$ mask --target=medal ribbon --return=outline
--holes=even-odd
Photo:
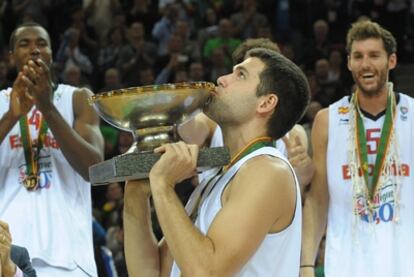
[[[369,182],[368,175],[368,171],[369,167],[368,164],[367,143],[364,125],[362,115],[358,105],[357,94],[355,98],[354,103],[356,109],[355,114],[356,112],[355,120],[357,145],[358,155],[362,171],[364,175],[365,183],[368,189],[369,196],[368,201],[373,200],[374,194],[378,186],[380,174],[382,172],[386,154],[390,143],[390,138],[393,131],[394,119],[396,109],[395,104],[395,100],[392,96],[393,92],[389,91],[387,101],[386,112],[383,127],[381,132],[380,141],[377,149],[377,153],[373,173],[372,182]]]
[[[223,167],[224,171],[226,171],[239,160],[243,158],[243,157],[260,148],[267,146],[273,146],[273,140],[271,137],[267,136],[263,136],[255,139],[250,142],[237,153],[231,160],[229,164]]]
[[[48,128],[46,121],[41,117],[37,143],[36,151],[33,151],[33,146],[30,133],[27,116],[26,115],[20,117],[19,121],[21,136],[25,159],[26,165],[26,178],[34,178],[35,184],[31,184],[24,182],[25,187],[30,190],[36,189],[37,185],[39,167],[38,164],[39,160],[40,152],[43,146]]]

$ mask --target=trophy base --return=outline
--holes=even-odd
[[[91,184],[95,186],[100,185],[104,185],[115,182],[140,179],[147,179],[152,166],[157,162],[161,155],[151,152],[142,152],[144,153],[135,152],[133,153],[127,153],[94,165],[89,168],[89,175]],[[230,154],[227,147],[216,147],[212,148],[204,148],[200,149],[197,164],[197,168],[207,168],[223,166],[230,162]]]

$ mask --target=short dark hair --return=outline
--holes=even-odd
[[[278,139],[285,135],[302,117],[306,110],[310,100],[310,89],[306,77],[300,68],[287,58],[277,52],[268,49],[260,48],[256,48],[247,52],[246,56],[260,59],[266,66],[259,75],[260,82],[257,88],[257,96],[272,94],[278,95],[278,103],[272,115],[267,124],[267,133],[274,139]]]
[[[233,64],[237,64],[241,63],[245,59],[246,53],[250,50],[254,48],[263,48],[272,50],[276,52],[280,52],[280,49],[277,44],[271,41],[270,39],[266,38],[256,38],[254,39],[248,39],[238,46],[234,51],[232,55]]]
[[[49,35],[46,29],[41,25],[35,22],[26,22],[22,24],[21,24],[14,29],[10,37],[9,42],[9,50],[10,52],[14,52],[14,49],[16,41],[16,34],[19,29],[26,27],[39,27],[45,30],[48,35],[49,37]],[[50,42],[50,36],[49,38],[49,44]]]
[[[353,23],[347,34],[346,49],[349,55],[351,53],[351,49],[353,41],[359,41],[371,38],[381,39],[383,42],[384,48],[389,56],[397,52],[397,43],[393,35],[387,30],[382,27],[377,23],[369,20],[361,20]]]

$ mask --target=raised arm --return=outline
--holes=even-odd
[[[149,200],[150,192],[148,180],[135,181],[127,182],[124,199],[124,212],[123,216],[125,241],[124,246],[128,272],[130,276],[141,276],[145,277],[160,276],[169,276],[166,272],[170,272],[172,264],[172,259],[168,251],[168,246],[164,241],[158,243],[152,230],[151,215]]]
[[[195,144],[199,146],[208,146],[211,139],[217,126],[217,124],[203,113],[199,113],[192,119],[183,124],[178,127],[178,132],[180,136],[186,143]]]
[[[24,69],[24,74],[30,77],[25,79],[30,93],[36,106],[41,112],[54,136],[57,141],[62,152],[65,157],[71,165],[85,180],[89,180],[88,171],[88,167],[103,160],[103,138],[99,128],[99,118],[88,102],[88,97],[92,96],[92,92],[87,89],[77,89],[73,95],[73,101],[74,121],[73,126],[69,126],[53,103],[52,90],[52,85],[48,68],[42,60],[38,59],[35,64],[32,60]]]
[[[316,258],[320,242],[325,230],[327,219],[329,200],[328,187],[327,183],[326,160],[328,136],[328,110],[324,109],[318,113],[315,119],[312,131],[313,158],[315,166],[315,173],[312,180],[310,190],[305,201],[303,216],[302,256],[301,257],[301,276],[304,277],[314,276],[314,270],[313,266]]]
[[[28,94],[27,88],[23,80],[23,74],[19,73],[13,85],[10,97],[10,101],[9,110],[3,114],[0,120],[0,143],[2,143],[4,139],[22,115],[25,115],[29,112],[33,105],[32,101]]]

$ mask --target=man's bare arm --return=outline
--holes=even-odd
[[[96,113],[88,103],[88,98],[93,94],[87,89],[78,89],[73,96],[73,108],[75,117],[74,122],[74,126],[69,126],[55,106],[53,106],[47,111],[41,111],[48,125],[58,143],[61,150],[65,157],[71,165],[85,180],[89,179],[88,171],[89,167],[103,160],[103,138],[99,128],[99,119]]]
[[[168,276],[172,265],[172,259],[168,251],[168,247],[165,241],[158,243],[152,230],[151,215],[149,200],[150,193],[148,180],[128,182],[125,189],[123,218],[124,222],[124,230],[125,240],[124,247],[128,272],[130,276],[143,276],[147,277],[156,276]]]
[[[209,146],[210,140],[214,133],[217,124],[203,113],[198,113],[194,118],[183,124],[178,127],[178,132],[183,141],[187,142],[185,143],[195,144],[199,146]]]
[[[252,257],[267,233],[285,228],[289,223],[294,213],[295,199],[295,190],[293,176],[287,165],[280,161],[275,164],[268,161],[269,157],[258,157],[256,161],[251,160],[251,166],[244,166],[232,182],[231,193],[226,199],[223,207],[217,215],[209,229],[207,235],[200,232],[192,223],[175,193],[170,179],[162,177],[161,173],[168,169],[175,173],[183,168],[190,168],[195,165],[186,163],[186,159],[180,160],[180,155],[173,155],[168,159],[164,160],[165,166],[150,174],[151,189],[158,218],[171,253],[181,270],[184,276],[203,276],[209,274],[213,276],[233,276]],[[182,168],[173,166],[174,162],[181,164]],[[256,183],[253,191],[251,183]]]

